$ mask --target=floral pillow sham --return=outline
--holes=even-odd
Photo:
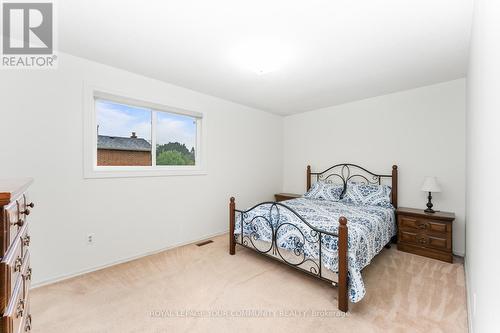
[[[303,194],[305,198],[315,199],[319,199],[333,201],[340,201],[341,196],[344,189],[343,184],[337,184],[329,183],[322,181],[318,181],[313,184],[307,193]]]
[[[356,183],[352,182],[348,182],[346,192],[342,199],[345,202],[357,205],[365,205],[378,206],[392,208],[394,207],[391,203],[391,187],[387,185],[369,184]]]

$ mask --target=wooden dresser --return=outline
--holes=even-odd
[[[0,323],[0,333],[18,333],[31,331],[31,318],[29,302],[29,294],[31,278],[30,255],[29,249],[30,241],[28,217],[34,205],[30,200],[27,191],[32,182],[31,178],[21,180],[0,180],[0,220],[1,224],[0,237],[0,309],[2,316]]]
[[[443,212],[427,213],[420,209],[406,208],[397,208],[398,228],[398,249],[403,251],[425,256],[449,262],[453,262],[452,245],[452,228],[455,217],[455,213]]]

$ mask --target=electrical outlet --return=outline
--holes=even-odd
[[[93,233],[89,234],[87,236],[87,245],[93,245],[94,243],[94,238],[95,238]]]

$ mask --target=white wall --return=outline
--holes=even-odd
[[[284,123],[284,190],[288,192],[304,193],[306,179],[305,175],[306,165],[311,164],[313,171],[321,171],[336,163],[351,162],[365,167],[373,172],[390,174],[392,165],[397,164],[399,168],[399,187],[398,198],[400,206],[425,208],[427,194],[419,191],[425,175],[436,175],[443,191],[434,195],[435,209],[455,212],[457,217],[454,226],[453,245],[454,253],[464,255],[465,197],[465,79],[460,79],[444,83],[382,96],[286,117]]]
[[[228,202],[230,194],[237,197],[237,207],[244,207],[259,201],[271,199],[271,195],[281,189],[282,147],[282,121],[280,117],[233,103],[75,57],[61,54],[58,70],[4,71],[0,73],[0,137],[2,144],[0,156],[0,178],[32,176],[36,179],[31,192],[37,206],[31,216],[34,285],[181,243],[187,242],[225,231],[228,225]],[[83,137],[82,110],[84,81],[118,91],[135,91],[159,103],[195,111],[206,111],[208,116],[204,128],[208,130],[208,175],[115,179],[83,179]],[[95,245],[86,245],[87,233],[95,233]]]
[[[466,244],[466,268],[469,302],[469,322],[471,330],[476,333],[489,332],[499,332],[500,288],[498,281],[500,273],[497,243],[499,242],[500,228],[498,209],[500,198],[498,190],[500,186],[500,21],[500,2],[491,0],[476,0],[475,5],[467,84],[468,99],[467,120],[467,221]]]
[[[238,207],[245,207],[256,202],[269,199],[277,191],[303,192],[305,187],[305,166],[309,163],[316,169],[322,169],[333,163],[348,161],[363,165],[378,172],[390,172],[391,164],[396,163],[400,166],[400,206],[424,207],[426,198],[419,188],[425,175],[437,175],[444,193],[435,195],[436,209],[456,211],[457,217],[453,248],[458,255],[464,253],[464,103],[465,84],[464,79],[374,98],[284,118],[76,57],[61,54],[58,70],[26,71],[1,71],[0,76],[0,139],[5,143],[0,153],[1,178],[31,176],[35,178],[32,195],[37,206],[31,216],[34,285],[226,231],[227,227],[227,202],[230,195],[236,195]],[[154,101],[181,108],[207,112],[208,148],[208,175],[105,179],[83,179],[83,94],[85,82],[116,91],[136,91]],[[86,235],[95,232],[95,245],[86,246]]]

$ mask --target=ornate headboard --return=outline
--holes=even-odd
[[[383,184],[384,181],[391,181],[392,192],[391,193],[391,201],[394,207],[397,208],[398,172],[397,165],[392,165],[392,175],[376,174],[358,165],[347,163],[341,163],[333,166],[321,172],[312,172],[309,164],[307,167],[307,190],[310,190],[312,179],[314,176],[316,181],[323,181],[342,184],[344,185],[344,194],[347,186],[347,182],[351,180],[367,184]]]

